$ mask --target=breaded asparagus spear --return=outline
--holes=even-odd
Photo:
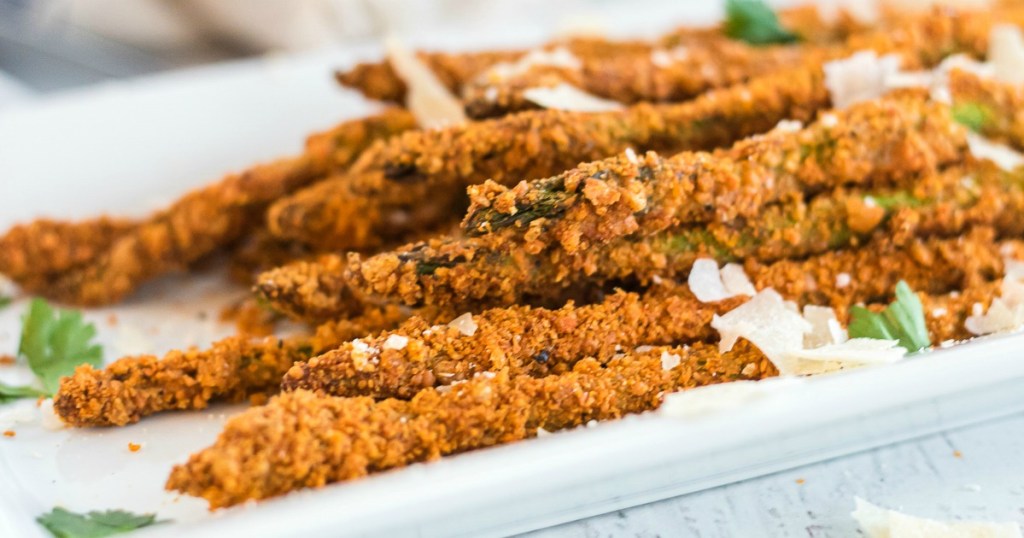
[[[512,189],[491,182],[469,188],[472,203],[462,226],[468,235],[483,235],[505,230],[522,237],[531,252],[555,244],[569,253],[631,233],[650,234],[678,226],[756,217],[766,204],[796,197],[810,196],[843,185],[882,187],[911,184],[919,174],[932,174],[941,166],[960,161],[966,150],[965,129],[951,118],[948,108],[915,92],[894,97],[865,102],[839,112],[825,114],[808,128],[790,127],[738,142],[734,147],[711,154],[682,153],[667,159],[652,153],[639,157],[631,153],[587,164],[551,178],[520,183]]]
[[[1023,232],[1024,222],[1017,217],[1024,208],[1024,173],[983,173],[958,167],[922,179],[913,189],[853,190],[840,189],[807,202],[801,199],[767,207],[758,218],[691,228],[669,229],[648,235],[641,231],[570,254],[559,248],[532,250],[502,233],[459,240],[436,240],[364,259],[352,253],[346,279],[350,287],[372,299],[409,304],[458,304],[462,301],[489,301],[493,304],[515,304],[522,295],[554,293],[561,288],[584,281],[598,283],[628,278],[648,283],[654,276],[673,277],[686,275],[695,258],[709,256],[723,262],[754,258],[764,261],[801,257],[860,243],[877,229],[887,228],[904,239],[917,235],[956,235],[970,225],[991,225],[1001,234],[1016,236]],[[973,171],[975,177],[963,181]]]
[[[276,396],[267,406],[255,408],[231,419],[213,446],[191,456],[189,461],[172,469],[166,488],[207,499],[212,509],[277,496],[300,488],[317,487],[440,457],[535,436],[538,429],[552,431],[578,426],[592,420],[609,420],[659,407],[662,393],[732,380],[760,379],[777,373],[760,352],[744,345],[722,355],[715,346],[701,345],[686,348],[654,349],[647,353],[614,359],[604,366],[592,359],[583,360],[567,373],[538,379],[527,376],[512,377],[505,373],[475,378],[444,391],[425,389],[410,401],[357,398],[319,397],[305,390]],[[663,370],[661,355],[664,351],[680,356],[680,363],[669,371]]]
[[[14,226],[0,238],[0,272],[29,289],[36,289],[47,284],[52,275],[87,263],[109,247],[112,243],[133,229],[137,223],[129,219],[119,219],[107,217],[101,217],[82,222],[74,223],[49,219],[40,219],[26,224]]]
[[[713,338],[712,316],[731,310],[747,299],[739,297],[716,303],[699,302],[685,286],[666,281],[649,289],[644,295],[619,292],[596,304],[577,306],[571,304],[556,310],[518,306],[490,309],[449,325],[435,325],[414,317],[392,330],[351,342],[304,362],[296,363],[283,379],[284,390],[308,389],[338,396],[361,396],[409,398],[424,388],[463,381],[485,371],[507,370],[512,374],[538,376],[564,372],[583,357],[592,357],[603,363],[622,350],[642,345],[676,345]],[[906,245],[895,245],[886,237],[877,237],[861,248],[829,252],[803,260],[786,260],[770,264],[748,262],[747,271],[758,289],[771,287],[798,304],[832,305],[843,322],[851,304],[887,301],[898,281],[904,280],[921,293],[938,294],[988,281],[1002,273],[1003,256],[1014,251],[1024,257],[1024,241],[995,242],[992,230],[979,229],[961,238],[916,240]],[[467,334],[466,323],[473,327],[472,334]]]
[[[322,177],[330,171],[345,166],[372,141],[411,128],[414,124],[408,111],[391,110],[374,117],[350,121],[310,138],[306,152],[300,156],[254,167],[239,174],[230,175],[219,182],[186,195],[168,208],[133,226],[118,227],[119,232],[105,248],[89,251],[94,256],[71,267],[65,267],[41,282],[37,275],[46,273],[47,268],[40,267],[38,272],[17,281],[29,291],[73,304],[94,305],[115,302],[134,290],[142,282],[169,271],[184,268],[206,255],[234,241],[259,225],[267,205],[280,197]],[[51,261],[72,258],[82,236],[94,238],[87,243],[96,246],[95,235],[106,230],[91,223],[65,225],[64,231],[76,232],[65,236],[56,250],[64,250],[63,254],[50,254]],[[4,259],[15,261],[25,258],[25,254],[9,253]],[[0,267],[3,272],[11,268]]]
[[[64,378],[54,399],[54,409],[64,422],[72,426],[120,426],[136,422],[145,416],[163,411],[205,408],[211,401],[239,401],[276,392],[282,375],[297,361],[307,359],[354,338],[392,328],[407,317],[408,311],[394,306],[369,310],[356,318],[323,324],[313,336],[250,338],[242,336],[233,336],[214,343],[210,348],[170,352],[161,358],[151,355],[124,357],[101,369],[86,365],[79,366],[72,375]]]
[[[986,14],[940,11],[902,27],[852,39],[847,45],[800,66],[709,93],[689,103],[673,105],[638,105],[623,111],[599,113],[571,113],[548,110],[516,114],[505,118],[398,137],[368,152],[355,167],[355,177],[324,182],[276,204],[269,217],[271,230],[279,236],[328,249],[358,249],[386,238],[399,238],[420,227],[433,225],[465,208],[464,187],[490,179],[505,185],[559,173],[581,162],[602,158],[629,149],[667,152],[723,146],[746,135],[765,131],[782,119],[806,120],[829,103],[821,71],[821,61],[861,50],[901,54],[905,70],[932,66],[954,52],[984,53],[991,20]]]
[[[675,105],[641,104],[619,112],[586,113],[551,110],[525,112],[499,119],[471,123],[442,129],[407,133],[368,150],[354,166],[351,175],[327,180],[277,202],[271,209],[267,221],[273,234],[328,250],[361,248],[457,218],[466,206],[465,187],[489,179],[510,185],[524,178],[543,177],[566,170],[581,162],[602,158],[628,149],[670,151],[719,147],[751,134],[766,131],[785,118],[807,120],[828,102],[820,69],[796,69],[790,72],[773,74],[739,86],[714,91],[691,102]]]
[[[467,115],[474,118],[498,117],[505,114],[539,107],[523,94],[531,88],[548,88],[566,84],[600,97],[626,104],[642,102],[677,102],[692,98],[708,90],[742,82],[755,77],[789,68],[818,50],[797,46],[754,47],[716,34],[698,40],[688,40],[671,48],[655,47],[633,53],[620,53],[608,56],[570,56],[568,65],[502,63],[485,70],[462,88]]]

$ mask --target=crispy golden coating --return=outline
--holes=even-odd
[[[557,293],[560,288],[627,278],[647,282],[656,277],[684,277],[695,259],[708,256],[720,261],[735,261],[753,258],[769,262],[786,258],[797,258],[861,243],[876,230],[889,229],[904,239],[918,235],[957,235],[972,224],[994,226],[1000,233],[1017,236],[1024,224],[1014,216],[1024,209],[1024,174],[983,173],[985,163],[973,163],[967,168],[957,167],[919,179],[911,189],[851,190],[839,189],[804,202],[802,198],[766,207],[756,219],[669,229],[647,235],[643,230],[569,254],[559,247],[532,250],[515,235],[506,231],[458,240],[435,240],[366,258],[351,253],[346,279],[350,288],[374,300],[418,304],[457,304],[465,300],[514,305],[525,294]],[[972,182],[963,178],[976,172]]]
[[[31,289],[44,286],[52,274],[62,272],[88,262],[107,249],[115,241],[134,228],[136,224],[133,220],[100,217],[95,219],[75,223],[45,219],[41,219],[25,224],[15,226],[0,238],[0,273],[5,275]]]
[[[345,166],[371,142],[414,126],[411,115],[407,111],[389,110],[377,116],[347,122],[309,139],[306,152],[299,156],[256,166],[186,195],[168,208],[143,221],[133,224],[105,219],[73,224],[46,222],[13,229],[4,238],[5,253],[0,259],[4,271],[28,291],[73,304],[98,305],[120,300],[144,281],[167,272],[184,268],[212,252],[235,241],[259,225],[267,205],[283,195],[323,177],[328,171]],[[26,271],[24,266],[37,256],[41,266]]]
[[[491,182],[469,188],[472,203],[463,224],[468,235],[483,235],[510,228],[523,237],[525,249],[535,252],[555,244],[570,254],[627,234],[650,235],[676,226],[754,218],[770,203],[809,196],[844,185],[875,187],[911,186],[919,175],[935,173],[940,167],[962,160],[966,149],[965,129],[951,118],[947,106],[929,101],[922,95],[914,93],[856,104],[847,110],[824,114],[823,119],[805,128],[776,129],[767,134],[740,141],[731,148],[713,153],[682,153],[667,159],[653,153],[639,157],[631,153],[583,165],[552,178],[520,183],[511,189]]]
[[[503,118],[426,131],[410,132],[369,149],[355,164],[350,174],[329,179],[282,200],[272,207],[267,220],[273,234],[324,249],[357,249],[407,235],[412,231],[457,220],[467,205],[465,187],[489,179],[504,184],[557,174],[584,161],[604,158],[630,148],[674,153],[684,149],[706,149],[726,145],[745,136],[765,131],[784,119],[809,120],[817,110],[826,106],[828,97],[819,69],[798,69],[763,77],[744,84],[711,92],[691,102],[674,105],[640,104],[619,112],[587,113],[548,110],[524,112]]]
[[[353,338],[392,328],[407,317],[408,312],[396,307],[369,310],[359,317],[326,324],[318,328],[315,336],[250,338],[245,336],[230,337],[214,343],[210,348],[168,352],[163,358],[149,355],[122,358],[99,370],[88,365],[78,366],[73,375],[63,378],[54,400],[54,409],[64,422],[72,426],[119,426],[136,422],[143,417],[162,411],[205,408],[211,401],[239,401],[276,392],[282,376],[295,361],[307,359]]]
[[[583,360],[568,373],[540,378],[525,376],[511,377],[506,373],[477,377],[443,391],[427,388],[410,401],[388,399],[320,397],[308,391],[296,391],[276,397],[266,406],[254,408],[230,420],[214,445],[190,457],[188,462],[173,468],[166,488],[205,498],[213,509],[275,496],[302,488],[317,487],[448,455],[535,436],[538,428],[552,431],[582,425],[591,420],[606,420],[657,408],[664,392],[739,379],[760,379],[777,373],[758,351],[744,345],[720,355],[715,346],[702,345],[685,348],[656,348],[647,353],[613,359],[604,366],[592,359]],[[665,372],[660,357],[664,350],[680,356],[680,365]]]
[[[508,370],[510,374],[538,376],[565,372],[581,358],[592,357],[603,363],[622,350],[645,344],[675,345],[714,338],[710,319],[738,306],[746,298],[736,298],[716,303],[700,303],[685,286],[663,281],[642,296],[619,291],[601,303],[581,306],[570,304],[556,310],[518,306],[491,309],[472,316],[475,329],[470,335],[451,325],[435,325],[415,317],[390,331],[349,343],[292,367],[283,380],[284,390],[308,389],[338,396],[363,396],[408,398],[425,388],[463,381],[485,371]],[[960,238],[917,240],[899,246],[883,235],[861,248],[829,252],[804,260],[786,260],[766,265],[750,259],[745,266],[757,289],[774,288],[786,298],[800,303],[832,306],[844,322],[852,304],[888,301],[898,281],[904,280],[921,293],[938,294],[982,284],[1002,274],[1004,254],[1024,252],[1024,241],[995,242],[992,230],[979,229]]]
[[[751,78],[786,69],[798,63],[809,53],[818,52],[807,47],[791,46],[755,47],[717,35],[706,35],[697,40],[686,39],[670,48],[657,46],[630,53],[620,53],[609,56],[573,56],[571,65],[536,64],[531,66],[505,63],[492,66],[463,86],[462,94],[467,114],[474,118],[497,117],[508,113],[540,107],[523,96],[527,89],[568,84],[596,96],[627,104],[642,102],[677,102],[692,98],[708,90],[742,82]]]

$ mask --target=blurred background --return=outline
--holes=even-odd
[[[521,43],[538,40],[555,33],[579,33],[626,34],[625,27],[642,27],[651,32],[680,22],[711,23],[721,14],[721,2],[697,0],[656,1],[598,0],[55,0],[0,0],[0,106],[38,95],[115,79],[242,58],[372,44],[388,33],[443,49],[449,37],[474,35],[481,44]],[[680,12],[687,13],[686,21],[680,21]]]

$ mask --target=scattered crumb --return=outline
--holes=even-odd
[[[128,450],[131,452],[137,452],[143,447],[141,446],[143,445],[130,442],[128,444]]]
[[[799,478],[795,480],[796,484],[801,485],[802,485],[805,483],[805,479],[801,478]]]
[[[112,313],[107,317],[107,322],[109,326],[114,327],[118,325],[119,320],[116,314]]]
[[[0,365],[11,365],[15,363],[15,357],[11,355],[7,354],[0,354]]]
[[[962,453],[958,450],[954,450],[953,452],[953,456],[956,458],[962,458]]]
[[[11,430],[7,430],[3,432],[3,436],[6,437],[11,438],[15,437],[16,433],[15,431]]]

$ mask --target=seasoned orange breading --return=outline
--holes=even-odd
[[[474,329],[471,335],[452,325],[436,325],[415,317],[390,331],[341,345],[336,349],[293,366],[283,380],[284,390],[307,389],[339,396],[363,396],[409,398],[424,388],[460,382],[486,371],[506,370],[511,374],[537,376],[564,372],[582,358],[592,357],[603,363],[622,351],[644,344],[673,345],[713,339],[717,335],[709,325],[713,316],[723,314],[747,300],[743,296],[716,303],[701,303],[686,286],[665,282],[642,294],[618,292],[600,303],[580,306],[570,304],[556,310],[518,306],[491,309],[472,316]],[[800,261],[785,260],[770,265],[748,260],[746,269],[757,289],[773,288],[796,303],[832,306],[842,321],[846,321],[851,304],[887,302],[900,279],[925,295],[981,285],[1002,274],[1004,254],[1024,255],[1024,241],[995,242],[992,231],[980,229],[962,238],[919,240],[898,247],[883,235],[860,249],[834,251]]]
[[[258,227],[268,204],[284,195],[321,178],[332,170],[345,167],[374,140],[414,127],[412,116],[407,111],[394,109],[373,117],[346,122],[328,131],[310,137],[306,152],[299,156],[256,166],[186,195],[168,208],[142,221],[135,223],[102,219],[74,224],[45,222],[13,229],[1,240],[6,252],[0,256],[0,269],[28,291],[73,304],[96,305],[117,302],[143,282],[167,272],[184,268],[220,248],[228,245]],[[38,258],[39,265],[28,270],[25,266]]]
[[[136,422],[143,417],[162,411],[205,408],[211,401],[235,401],[276,392],[282,375],[296,362],[326,351],[350,339],[393,327],[407,317],[407,312],[395,307],[370,309],[361,316],[320,326],[314,337],[258,338],[235,336],[217,342],[205,350],[194,349],[170,352],[162,358],[149,355],[122,358],[101,369],[86,365],[79,366],[73,375],[63,378],[54,400],[54,409],[64,422],[73,426],[118,426]]]
[[[685,149],[707,149],[729,144],[741,137],[765,131],[784,119],[809,120],[828,100],[819,69],[794,69],[707,94],[691,102],[674,105],[639,104],[622,111],[589,113],[549,110],[525,112],[501,118],[435,130],[410,132],[369,149],[357,162],[350,173],[314,185],[276,203],[271,209],[267,220],[274,235],[326,249],[356,249],[399,238],[424,227],[433,227],[458,220],[467,204],[465,187],[489,179],[505,184],[557,174],[584,161],[601,159],[628,149],[675,152]]]
[[[188,462],[173,468],[166,488],[205,498],[213,509],[271,497],[302,488],[317,487],[447,455],[533,437],[540,428],[551,431],[582,425],[591,420],[606,420],[657,408],[664,392],[741,379],[760,379],[778,373],[757,350],[743,345],[722,355],[715,346],[702,345],[685,348],[655,348],[648,352],[611,360],[605,367],[593,359],[582,360],[568,373],[540,378],[502,374],[479,376],[444,391],[427,388],[410,401],[389,399],[377,403],[371,398],[320,397],[308,391],[289,392],[231,419],[214,445],[191,456]],[[664,351],[680,356],[680,364],[666,372],[660,357]]]

